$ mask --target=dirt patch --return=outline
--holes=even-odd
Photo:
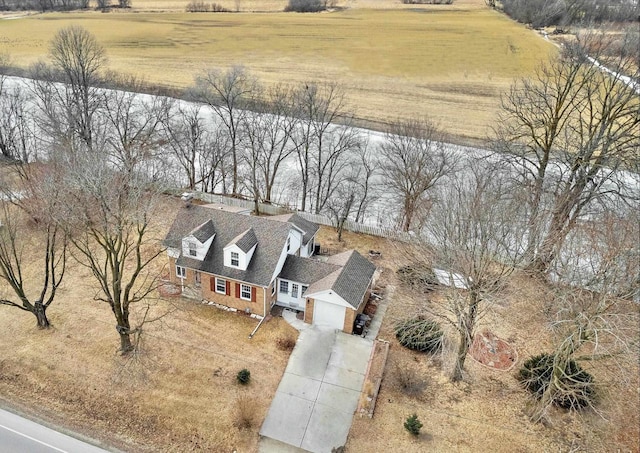
[[[158,288],[159,293],[161,297],[175,297],[180,296],[182,291],[180,286],[170,283],[162,283]]]
[[[517,361],[517,352],[509,343],[499,338],[489,331],[486,330],[481,333],[475,335],[472,345],[469,352],[473,359],[486,366],[493,369],[503,371],[508,371],[514,366]]]

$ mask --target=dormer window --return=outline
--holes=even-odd
[[[231,265],[237,267],[239,266],[239,253],[235,252],[231,252]]]
[[[189,248],[189,255],[193,257],[197,256],[197,246],[195,242],[189,242],[188,246]]]

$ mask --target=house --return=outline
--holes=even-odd
[[[185,205],[178,213],[164,241],[170,264],[170,281],[185,288],[184,294],[236,310],[240,310],[260,318],[266,316],[275,304],[303,312],[306,323],[335,328],[351,334],[356,314],[363,312],[373,281],[375,266],[356,251],[348,251],[329,257],[325,262],[313,258],[318,225],[308,221],[296,214],[268,217],[252,216],[216,205]]]

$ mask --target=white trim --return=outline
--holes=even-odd
[[[227,280],[223,278],[215,277],[215,293],[220,294],[226,295],[227,291],[226,290]],[[222,292],[218,290],[218,286],[219,282],[223,282],[222,286],[224,287],[223,291]]]
[[[251,301],[252,297],[252,287],[249,285],[245,285],[247,284],[240,283],[240,299],[245,300]],[[243,290],[244,292],[245,288],[248,288],[248,292],[249,294],[248,298],[243,295]]]
[[[230,254],[230,266],[233,267],[239,267],[240,263],[240,256],[239,252],[231,251]],[[234,264],[234,260],[236,261]],[[234,257],[235,254],[235,259]]]

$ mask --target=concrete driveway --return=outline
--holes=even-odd
[[[313,326],[301,332],[260,432],[261,439],[259,451],[263,453],[306,450],[316,453],[330,453],[332,448],[341,446],[345,444],[357,406],[373,344],[372,341],[333,330],[323,330]],[[292,450],[284,450],[282,443],[291,446]]]

